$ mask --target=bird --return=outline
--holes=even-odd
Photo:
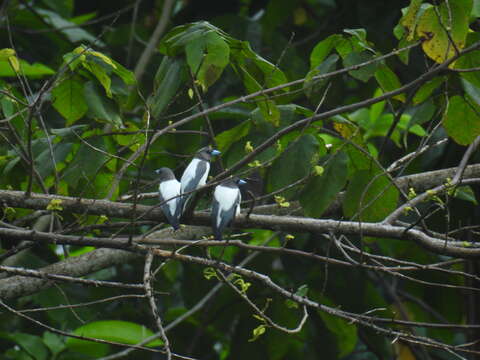
[[[210,169],[210,161],[212,156],[221,154],[221,152],[215,149],[208,147],[204,147],[197,151],[194,157],[184,171],[180,180],[181,186],[181,194],[189,193],[205,185]],[[183,195],[180,199],[181,212],[183,213],[187,203],[191,196],[191,194]]]
[[[154,171],[159,175],[160,184],[159,182],[159,199],[161,204],[160,206],[162,211],[170,225],[176,230],[179,228],[179,224],[181,213],[180,201],[181,185],[170,168],[163,167]]]
[[[241,193],[239,186],[246,184],[245,180],[239,179],[230,179],[216,186],[214,192],[213,197],[211,217],[212,217],[212,226],[214,235],[216,240],[222,240],[222,233],[225,227],[227,227],[235,218],[240,212]]]

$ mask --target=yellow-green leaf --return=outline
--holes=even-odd
[[[469,99],[468,103],[464,98],[458,96],[454,96],[449,99],[447,110],[443,119],[443,125],[448,135],[456,142],[461,145],[467,145],[473,142],[476,137],[480,134],[480,106]]]
[[[426,39],[422,44],[422,48],[427,55],[436,62],[441,63],[455,55],[456,49],[460,50],[464,47],[469,27],[469,17],[472,7],[472,0],[458,0],[443,2],[436,10],[433,6],[426,9],[419,20],[416,31],[418,36]],[[450,38],[454,41],[452,45]]]

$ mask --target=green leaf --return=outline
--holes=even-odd
[[[50,129],[51,133],[58,136],[58,137],[64,141],[67,140],[77,140],[79,135],[80,137],[82,133],[82,129],[84,129],[88,128],[88,125],[82,124],[84,125],[75,125],[65,128],[54,128]]]
[[[57,85],[55,87],[52,91],[53,101],[53,107],[67,120],[67,124],[72,124],[84,116],[88,109],[88,105],[85,101],[83,89],[83,84],[79,77],[75,76],[66,78]]]
[[[152,331],[141,325],[132,322],[112,320],[98,321],[89,323],[78,328],[73,333],[76,335],[123,343],[132,345],[136,344],[153,335]],[[97,357],[105,355],[108,350],[108,345],[96,343],[89,341],[72,338],[68,338],[66,344],[69,349],[75,351],[88,355]],[[164,343],[161,340],[157,339],[144,346],[153,347],[160,346]]]
[[[197,41],[201,41],[202,38],[207,32],[212,31],[220,32],[222,31],[204,20],[203,21],[193,23],[179,26],[178,26],[169,31],[163,38],[158,47],[161,53],[170,56],[176,56],[183,53],[187,44]]]
[[[470,186],[462,186],[457,188],[456,188],[455,192],[453,196],[456,198],[466,201],[470,202],[475,205],[478,205],[474,192]]]
[[[395,73],[386,65],[382,63],[378,69],[375,73],[375,77],[384,92],[389,92],[397,89],[401,87],[400,81]],[[395,95],[393,98],[403,102],[405,102],[406,98],[404,93],[400,93],[402,94]]]
[[[80,146],[74,157],[73,161],[69,164],[64,174],[64,180],[71,186],[76,187],[80,180],[88,179],[93,181],[98,171],[108,159],[107,155],[94,149],[94,148],[106,151],[105,141],[103,137],[94,137],[90,139],[86,139],[89,145],[82,143]]]
[[[49,353],[47,348],[44,344],[39,336],[35,336],[27,333],[17,332],[11,333],[1,333],[0,337],[8,339],[14,342],[20,346],[29,356],[30,354],[30,359],[39,360],[45,360],[49,359]]]
[[[349,323],[343,319],[320,310],[317,311],[326,327],[335,335],[335,339],[337,344],[338,354],[339,359],[353,352],[354,349],[358,340],[357,333],[357,329],[355,325]],[[321,303],[326,305],[333,306],[333,302],[323,296]]]
[[[366,82],[374,75],[376,71],[378,66],[378,62],[374,62],[363,66],[357,70],[352,70],[348,73],[355,78],[364,82]],[[352,52],[347,55],[343,60],[344,67],[348,67],[359,64],[369,61],[373,59],[373,55],[370,52],[364,51],[362,52]]]
[[[274,101],[269,99],[268,96],[260,96],[254,99],[259,109],[265,120],[271,123],[275,126],[279,126],[280,122],[280,112]],[[244,85],[249,93],[256,92],[262,90],[262,87],[251,73],[243,66],[238,66],[238,68],[242,77]]]
[[[55,12],[43,9],[37,7],[35,10],[44,20],[48,24],[62,33],[72,42],[86,41],[93,44],[97,46],[104,46],[105,44],[98,38],[92,35],[88,32],[81,28],[76,26],[75,24],[65,19]]]
[[[412,101],[414,105],[416,105],[424,101],[430,97],[434,90],[438,88],[445,80],[445,77],[441,76],[428,81],[421,86],[417,91],[414,96],[413,101]]]
[[[26,61],[19,59],[19,69],[20,67],[19,73],[25,76],[32,78],[38,78],[55,74],[55,71],[47,66],[40,63],[36,63],[30,64]],[[0,77],[16,77],[17,75],[16,73],[7,60],[4,61],[0,59]]]
[[[261,335],[263,335],[266,331],[266,325],[262,324],[261,324],[252,331],[252,338],[251,338],[247,341],[252,342],[256,341]]]
[[[83,61],[82,66],[95,76],[101,84],[105,90],[106,93],[108,97],[112,98],[112,93],[110,88],[111,86],[111,80],[110,76],[104,66],[93,61]]]
[[[129,85],[133,85],[136,84],[136,79],[134,73],[130,70],[129,70],[119,63],[112,59],[110,59],[113,64],[115,65],[113,69],[113,72],[123,80],[125,84]]]
[[[400,24],[407,28],[408,32],[407,39],[409,40],[413,40],[415,33],[415,29],[418,21],[419,15],[419,11],[421,7],[423,0],[412,0],[405,15],[400,19]]]
[[[362,170],[355,172],[350,183],[349,183],[343,203],[343,209],[345,216],[359,221],[372,222],[381,221],[396,208],[399,194],[398,190],[391,183],[389,178],[379,169],[372,165],[371,169],[366,170]]]
[[[480,104],[480,88],[476,86],[475,85],[464,78],[462,78],[461,81],[463,87],[465,91],[469,96],[476,104]]]
[[[84,84],[84,96],[89,109],[93,118],[99,121],[104,121],[110,123],[119,128],[122,128],[123,126],[122,120],[118,112],[116,104],[112,100],[105,97],[102,92],[94,82],[90,81]]]
[[[180,58],[176,58],[164,57],[159,67],[155,76],[155,85],[153,94],[149,98],[148,103],[151,108],[153,117],[158,117],[169,103],[175,94],[177,94],[179,88],[186,76],[186,64],[184,60]]]
[[[449,99],[447,109],[443,119],[443,125],[448,135],[456,142],[461,145],[467,145],[473,142],[478,135],[480,135],[480,106],[473,101],[469,100],[468,102],[463,98],[459,96],[454,96]]]
[[[427,55],[436,62],[441,63],[455,55],[456,52],[455,47],[460,50],[464,47],[469,27],[469,18],[472,7],[472,0],[458,0],[454,1],[443,2],[438,8],[440,20],[433,6],[426,9],[419,20],[416,30],[419,37],[424,37],[426,40],[422,42],[422,48]],[[449,36],[446,30],[447,29],[455,45],[451,44]]]
[[[215,137],[219,149],[223,154],[227,151],[229,147],[239,140],[246,136],[250,131],[251,125],[251,121],[247,120],[232,128],[221,133]]]
[[[316,76],[328,73],[334,70],[337,62],[339,59],[339,55],[333,54],[329,56],[328,55],[327,59],[307,73],[303,87],[306,94],[309,98],[319,96],[324,96],[321,92],[322,88],[328,83],[328,79],[318,80],[311,80]]]
[[[187,57],[187,61],[193,74],[194,74],[205,92],[213,83],[216,82],[229,62],[230,50],[229,46],[223,38],[215,32],[210,31],[201,39],[188,43],[185,48]]]
[[[363,48],[364,49],[369,51],[374,54],[377,53],[370,46],[367,41],[366,36],[367,34],[365,29],[361,28],[357,29],[344,29],[344,32],[353,36],[357,40],[357,44]]]
[[[0,61],[4,61],[9,59],[12,56],[16,56],[16,53],[14,49],[8,48],[4,48],[0,50]]]
[[[324,167],[324,173],[320,176],[314,176],[306,185],[299,199],[304,211],[307,216],[319,218],[333,201],[338,193],[342,190],[346,183],[348,173],[347,170],[347,162],[348,158],[344,152],[338,152],[328,158]]]
[[[253,51],[249,43],[245,41],[238,42],[241,46],[242,50],[240,55],[244,57],[243,61],[249,62],[245,60],[251,60],[256,67],[261,73],[259,74],[263,75],[263,78],[257,77],[261,83],[266,85],[266,87],[274,87],[278,85],[284,84],[288,82],[286,77],[282,70]],[[280,92],[288,92],[290,88],[286,87],[280,90]],[[237,57],[240,54],[236,53]]]
[[[334,129],[344,138],[355,144],[360,148],[363,148],[367,153],[366,154],[352,144],[345,144],[345,150],[350,160],[348,163],[349,169],[349,177],[353,171],[370,168],[372,160],[368,157],[368,150],[363,138],[361,129],[353,124],[345,121],[341,116],[335,116]],[[357,112],[366,119],[370,118],[368,109],[361,109]],[[354,112],[349,116],[355,121]],[[356,123],[361,123],[357,119]]]
[[[310,58],[310,71],[318,67],[330,53],[335,47],[338,41],[342,39],[342,35],[335,35],[330,36],[327,38],[319,42],[314,48],[311,53]]]
[[[60,352],[62,352],[66,347],[61,337],[58,335],[48,331],[43,332],[43,341],[44,343],[48,348],[52,354],[54,359]]]
[[[432,100],[430,99],[421,104],[412,108],[410,108],[407,112],[411,117],[410,121],[408,125],[410,127],[416,124],[420,125],[431,120],[436,110],[435,106]]]
[[[319,150],[319,144],[317,140],[313,135],[308,134],[303,136],[295,143],[285,151],[282,154],[273,164],[268,177],[268,191],[274,191],[284,187],[300,179],[309,174],[318,154]],[[286,197],[288,197],[294,193],[295,189],[291,189],[281,193]]]
[[[55,163],[52,158],[52,153],[49,146],[45,144],[45,150],[37,152],[37,156],[35,158],[35,163],[40,174],[44,178],[52,173],[56,165],[64,161],[69,154],[72,148],[72,143],[66,143],[62,142],[53,145],[53,155]]]

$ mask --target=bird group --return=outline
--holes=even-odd
[[[159,176],[159,198],[161,205],[161,209],[170,225],[176,230],[179,228],[181,218],[194,191],[205,185],[210,169],[210,161],[212,156],[219,155],[219,151],[209,147],[205,147],[196,152],[192,160],[186,168],[179,182],[176,178],[172,170],[166,167],[161,168],[155,171]],[[211,214],[212,218],[212,226],[215,239],[221,240],[224,228],[228,226],[240,212],[241,193],[238,185],[245,185],[245,181],[238,179],[229,179],[216,186],[213,195],[212,210]]]

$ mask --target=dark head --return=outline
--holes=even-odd
[[[237,178],[233,177],[235,178],[231,178],[222,183],[221,185],[224,186],[232,188],[239,187],[246,184],[246,181],[242,180],[244,179]]]
[[[247,182],[245,180],[241,179],[236,179],[235,181],[238,186],[241,186],[247,184]]]
[[[159,178],[160,182],[171,180],[175,179],[175,176],[171,169],[166,167],[162,167],[162,168],[155,170],[155,173],[159,175]]]
[[[210,161],[211,157],[217,155],[219,155],[221,152],[215,149],[213,149],[209,146],[199,149],[194,157],[203,160]]]

